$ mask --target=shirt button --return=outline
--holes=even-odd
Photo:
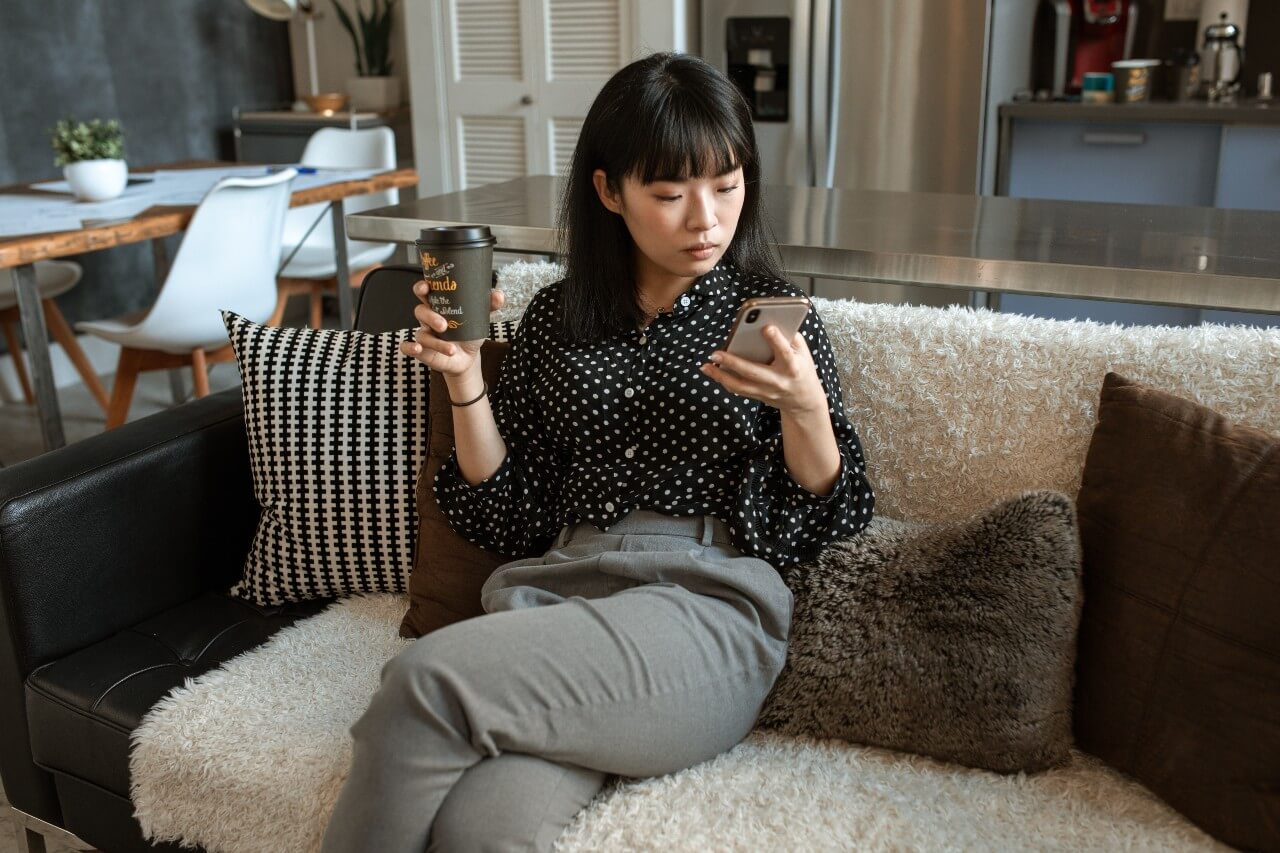
[[[615,505],[611,502],[605,502],[604,507],[605,511],[611,513],[615,510]]]
[[[629,459],[633,458],[635,455],[635,447],[628,447],[624,452],[624,456]]]
[[[625,398],[632,398],[635,393],[634,389],[628,386],[623,393]]]
[[[641,346],[647,343],[647,336],[641,335],[638,340],[638,342]]]
[[[686,307],[690,304],[690,299],[687,295],[680,298],[679,302],[682,307]]]

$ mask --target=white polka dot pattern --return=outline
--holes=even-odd
[[[729,524],[734,544],[745,554],[759,556],[780,567],[810,559],[834,540],[858,534],[871,519],[874,502],[858,437],[845,415],[831,347],[815,309],[801,326],[826,393],[842,464],[838,480],[831,494],[819,497],[794,482],[784,464],[780,412],[765,404],[728,392],[698,369],[725,341],[737,310],[746,297],[800,294],[789,282],[745,273],[725,261],[695,282],[669,313],[660,314],[649,326],[587,346],[567,346],[557,333],[558,282],[536,293],[521,322],[490,400],[509,452],[497,471],[483,482],[470,486],[459,475],[455,454],[443,465],[434,482],[439,504],[455,530],[472,542],[508,556],[543,554],[563,524],[583,519],[604,530],[634,509],[644,508],[675,516],[710,514]]]

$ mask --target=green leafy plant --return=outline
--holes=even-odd
[[[70,119],[61,119],[50,130],[52,147],[55,152],[55,165],[60,166],[80,161],[102,159],[124,159],[123,129],[118,121],[94,119],[86,122],[77,122]]]
[[[389,76],[391,72],[390,40],[395,0],[372,0],[372,8],[366,17],[360,0],[354,0],[358,29],[350,14],[335,0],[331,0],[343,26],[352,39],[356,56],[356,71],[359,76]]]

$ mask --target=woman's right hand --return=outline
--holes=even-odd
[[[403,354],[417,359],[433,370],[443,373],[446,377],[460,376],[468,372],[477,360],[484,339],[460,341],[445,341],[436,336],[447,329],[447,322],[444,317],[431,309],[427,297],[427,289],[423,280],[414,284],[414,292],[421,304],[415,307],[414,315],[420,325],[411,341],[401,342],[400,349]],[[490,294],[490,311],[497,310],[505,303],[503,292],[495,289]]]

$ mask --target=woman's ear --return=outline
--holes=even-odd
[[[610,211],[621,214],[620,194],[615,194],[610,190],[606,173],[603,169],[595,169],[592,176],[593,183],[602,204]]]

